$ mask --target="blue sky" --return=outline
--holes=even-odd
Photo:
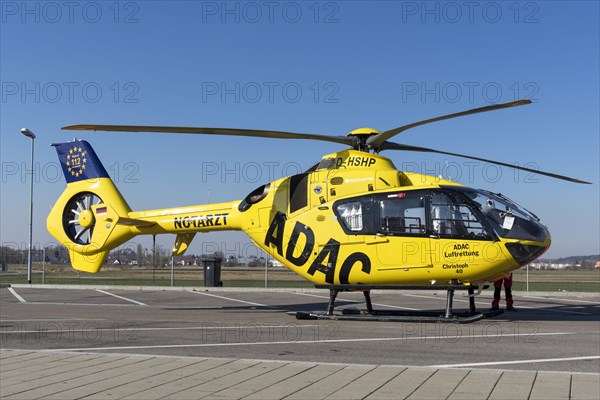
[[[74,133],[59,130],[62,125],[96,123],[231,127],[339,135],[363,125],[385,130],[426,118],[520,98],[532,99],[534,104],[431,124],[398,135],[394,141],[529,166],[590,181],[594,185],[579,185],[452,157],[406,152],[384,153],[401,169],[443,175],[469,186],[501,192],[537,214],[554,236],[549,257],[600,253],[599,142],[599,36],[599,2],[359,2],[291,2],[151,1],[39,2],[1,1],[0,60],[0,152],[2,168],[0,215],[0,241],[5,245],[27,247],[30,141],[18,132],[25,126],[37,134],[34,227],[34,242],[44,244],[53,241],[45,228],[46,215],[65,186],[54,150],[48,144],[73,139]],[[341,148],[333,143],[162,134],[77,132],[76,137],[89,140],[133,209],[146,209],[238,199],[265,182],[309,167],[323,155]],[[240,233],[212,234],[196,236],[191,251],[198,253],[218,247],[227,253],[250,252],[247,238]],[[166,235],[158,241],[169,249],[175,237]],[[149,238],[138,239],[147,247]]]

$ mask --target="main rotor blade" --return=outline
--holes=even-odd
[[[584,181],[556,174],[533,169],[497,161],[476,157],[454,153],[436,150],[434,149],[400,144],[392,142],[384,142],[379,149],[384,150],[398,150],[435,153],[453,156],[475,160],[507,167],[525,171],[550,177],[576,183],[587,184],[591,184],[591,182]]]
[[[482,107],[465,111],[442,116],[420,121],[399,127],[368,138],[366,143],[370,147],[377,150],[385,141],[402,132],[415,127],[435,122],[458,117],[506,108],[530,104],[531,100],[520,100],[516,101]]]
[[[167,133],[190,134],[203,134],[258,137],[285,139],[298,139],[317,140],[345,144],[351,146],[355,145],[355,139],[351,137],[341,136],[333,136],[314,134],[296,133],[280,131],[255,130],[245,129],[214,128],[192,127],[156,126],[120,125],[72,125],[61,128],[64,130],[82,130],[105,131],[130,132],[152,132]]]

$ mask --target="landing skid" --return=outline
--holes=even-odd
[[[316,285],[317,288],[328,288],[330,293],[328,306],[326,312],[301,312],[289,313],[295,315],[297,319],[345,320],[358,321],[366,320],[371,321],[394,322],[463,323],[470,323],[502,314],[504,310],[497,310],[477,313],[474,300],[474,293],[475,287],[460,285],[435,286],[435,289],[447,290],[446,306],[444,312],[430,311],[404,311],[398,310],[386,311],[373,309],[370,295],[370,291],[374,289],[387,290],[431,290],[432,286],[377,286],[355,285]],[[350,309],[343,309],[340,314],[334,314],[335,300],[340,291],[362,291],[365,298],[366,310]],[[455,290],[466,290],[469,294],[469,312],[453,312],[453,299]]]

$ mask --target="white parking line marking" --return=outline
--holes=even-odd
[[[130,331],[134,332],[143,331],[166,331],[189,330],[211,331],[222,330],[237,330],[245,328],[252,329],[259,328],[263,328],[267,330],[276,329],[284,329],[292,327],[295,329],[300,328],[313,328],[321,326],[316,324],[308,325],[259,325],[251,323],[246,326],[220,326],[217,324],[213,325],[185,327],[153,327],[144,328],[136,327],[131,324],[116,328],[112,328],[94,327],[98,330],[107,331]],[[11,334],[48,333],[63,333],[64,331],[60,329],[57,330],[45,329],[39,330],[26,330],[4,331],[1,334]],[[69,333],[74,333],[81,332],[81,329],[70,329]]]
[[[131,307],[135,305],[129,304],[120,304],[98,303],[79,303],[57,302],[27,302],[27,304],[40,305],[57,305],[80,306],[85,306],[94,307],[98,306],[105,307],[103,306],[116,307]]]
[[[277,307],[267,305],[259,303],[257,303],[241,300],[213,294],[202,292],[198,292],[194,291],[190,293],[192,293],[219,298],[222,299],[231,301],[238,302],[251,305],[269,308],[273,309],[277,309]]]
[[[571,314],[582,315],[595,315],[591,313],[590,313],[571,311],[564,310],[560,310],[541,308],[523,306],[519,306],[515,308],[519,308],[531,310],[548,312],[555,313]]]
[[[143,306],[146,306],[146,304],[138,301],[121,296],[105,291],[98,289],[94,289],[98,292],[108,295],[124,300]]]
[[[556,358],[546,359],[541,359],[521,360],[507,361],[487,362],[475,363],[455,364],[435,365],[431,365],[428,367],[443,368],[456,368],[467,367],[484,366],[503,365],[518,364],[541,363],[548,362],[571,361],[599,359],[600,359],[600,356],[585,356],[581,357]]]
[[[59,349],[44,349],[43,351],[53,352],[56,351],[92,351],[115,350],[150,349],[185,348],[208,347],[250,346],[265,345],[278,345],[328,343],[338,343],[361,342],[421,340],[427,340],[432,339],[437,341],[442,340],[454,340],[464,338],[471,340],[474,338],[482,338],[489,340],[490,334],[481,335],[471,335],[425,336],[368,338],[340,339],[326,339],[304,340],[252,342],[199,343],[191,344],[152,345],[103,347]],[[577,334],[570,332],[550,332],[546,333],[514,333],[500,334],[493,337],[513,337],[523,336],[527,337],[540,336],[571,335]]]
[[[0,316],[0,322],[33,322],[50,321],[54,322],[67,321],[106,321],[106,319],[88,318],[47,318],[41,319],[37,318],[31,319],[7,319]],[[32,304],[34,303],[29,303]]]
[[[587,304],[600,305],[599,301],[592,302],[594,301],[588,301],[572,299],[562,298],[561,299],[557,298],[544,297],[525,295],[521,295],[521,297],[528,298],[538,299],[549,300],[561,301],[578,302]]]
[[[27,303],[26,300],[17,293],[16,292],[12,287],[9,287],[8,289],[19,302],[23,303]]]

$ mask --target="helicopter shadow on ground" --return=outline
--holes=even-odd
[[[319,311],[326,311],[328,304],[327,300],[323,302],[304,303],[292,304],[278,304],[261,306],[259,305],[252,305],[228,306],[216,307],[212,306],[208,307],[197,306],[187,307],[164,307],[163,310],[190,311],[208,311],[212,310],[227,311],[235,311],[278,312],[295,312],[302,311],[306,312]],[[361,304],[354,301],[336,300],[336,310],[338,307],[355,306],[360,305]]]
[[[506,311],[498,318],[514,321],[539,321],[578,322],[600,322],[600,304],[572,305],[555,305],[547,307],[537,307],[535,308],[523,305],[520,308],[518,304],[515,304],[516,311]],[[484,311],[482,308],[478,311]]]
[[[538,300],[532,301],[515,297],[515,304],[516,312],[506,311],[500,316],[492,319],[500,319],[514,321],[551,321],[596,322],[600,321],[600,304],[566,304],[551,300]],[[252,305],[216,306],[164,307],[163,310],[190,311],[208,311],[215,310],[229,312],[234,312],[238,311],[263,313],[268,312],[323,312],[327,310],[328,300],[306,303],[305,302],[267,305]],[[364,302],[340,299],[336,299],[334,311],[338,312],[345,308],[354,308],[362,310],[366,308]],[[443,313],[445,309],[438,307],[422,308],[418,311]],[[455,313],[468,312],[468,307],[460,306],[452,308]],[[486,312],[490,308],[483,306],[477,306],[477,312]],[[384,309],[374,306],[375,310],[381,311]]]

